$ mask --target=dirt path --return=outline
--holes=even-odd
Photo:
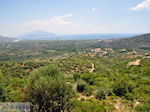
[[[132,61],[127,64],[127,67],[131,66],[136,65],[136,66],[141,64],[141,59],[137,59],[137,60]]]
[[[88,60],[89,64],[90,62],[92,67],[89,71],[91,73],[95,70],[95,66],[92,62]]]
[[[116,111],[114,112],[121,112],[121,100],[123,99],[120,98],[118,99],[116,99],[116,104],[114,105],[116,109]]]
[[[90,98],[95,98],[93,95],[89,96],[85,96],[81,94],[79,94],[79,96],[78,100],[81,100],[83,97],[85,100],[85,101]]]

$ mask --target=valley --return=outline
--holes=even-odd
[[[150,112],[150,21],[150,0],[0,0],[0,112]]]
[[[33,111],[37,111],[40,109],[47,110],[47,105],[53,105],[49,107],[54,112],[59,110],[61,104],[62,110],[66,112],[150,112],[150,90],[150,51],[149,47],[150,43],[150,36],[145,35],[141,35],[141,36],[124,39],[88,40],[23,40],[15,42],[10,41],[6,43],[0,43],[0,102],[28,102],[32,103],[33,107]],[[140,39],[140,43],[136,42]],[[40,107],[42,104],[44,108]]]

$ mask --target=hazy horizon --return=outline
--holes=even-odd
[[[84,34],[115,34],[120,33],[118,34],[125,33],[148,33],[150,28],[150,24],[149,20],[150,16],[149,10],[150,6],[150,0],[133,0],[135,1],[128,0],[124,1],[116,0],[112,1],[104,0],[79,0],[73,1],[65,0],[67,1],[55,0],[56,1],[50,0],[20,0],[22,1],[14,0],[0,0],[0,11],[1,15],[0,16],[0,35],[10,36],[17,35],[38,30],[55,33],[55,34],[60,35]]]

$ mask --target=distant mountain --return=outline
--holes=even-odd
[[[64,40],[84,40],[99,39],[112,39],[125,38],[129,38],[129,37],[137,35],[138,34],[77,34],[75,35],[64,35],[59,37],[59,39]]]
[[[51,40],[55,39],[55,36],[57,36],[53,33],[51,33],[43,31],[32,31],[34,32],[29,32],[21,35],[19,36],[18,37],[18,38],[28,40],[50,40],[53,39]]]
[[[53,33],[51,33],[43,31],[35,31],[31,32],[23,34],[17,38],[28,40],[74,40],[89,39],[111,39],[118,38],[122,38],[134,36],[137,34],[83,34],[67,35],[56,35]]]
[[[5,37],[4,36],[0,36],[0,43],[11,42],[15,41],[17,39]]]
[[[111,42],[107,43],[108,42],[103,42],[99,43],[99,46],[104,47],[120,48],[141,48],[150,49],[150,34],[142,34],[144,35],[140,35],[129,38],[120,39],[116,39]],[[98,47],[98,42],[97,45]]]

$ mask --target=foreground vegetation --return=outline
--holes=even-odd
[[[93,57],[86,55],[76,55],[63,59],[59,59],[51,60],[53,59],[45,60],[31,60],[12,63],[1,63],[0,66],[1,71],[0,74],[0,98],[1,102],[31,102],[33,111],[41,111],[58,112],[62,111],[75,112],[119,112],[117,111],[126,112],[150,112],[150,75],[150,60],[141,58],[141,64],[137,66],[131,66],[127,67],[127,63],[133,60],[135,60],[138,58],[132,58],[132,59],[120,57],[101,57],[97,56]],[[93,72],[90,73],[91,63],[93,63],[95,68]]]
[[[10,43],[0,44],[0,102],[31,102],[32,112],[102,112],[150,112],[150,50],[141,48],[123,48],[121,45],[120,48],[105,48],[104,46],[109,44],[108,39],[107,42],[96,40],[78,40],[74,41],[70,40],[71,41],[31,41],[33,42],[25,41],[17,43]]]

